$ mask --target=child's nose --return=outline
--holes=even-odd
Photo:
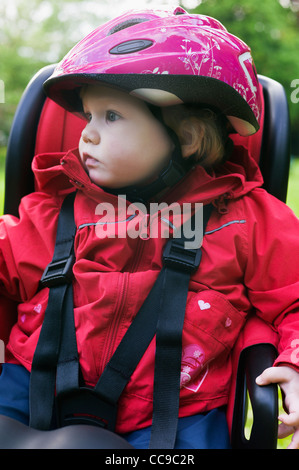
[[[84,128],[84,129],[82,132],[82,140],[86,143],[92,143],[95,145],[99,144],[100,142],[100,137],[99,133],[94,127],[89,124]]]

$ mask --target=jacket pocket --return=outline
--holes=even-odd
[[[195,392],[201,387],[211,369],[217,370],[220,378],[221,374],[221,368],[224,371],[227,367],[228,357],[246,320],[246,313],[239,312],[227,299],[224,295],[216,291],[207,289],[196,293],[189,293],[184,324],[181,375],[181,386],[189,389]]]

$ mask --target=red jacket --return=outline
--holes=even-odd
[[[286,206],[261,189],[262,179],[257,165],[245,155],[237,157],[240,163],[229,161],[214,175],[197,166],[163,198],[166,203],[179,202],[214,202],[215,208],[209,221],[203,243],[201,265],[190,281],[183,335],[180,417],[202,412],[226,404],[231,376],[230,352],[248,315],[254,312],[272,325],[280,334],[279,356],[275,364],[288,363],[295,367],[299,366],[299,238],[299,221]],[[75,218],[77,229],[75,241],[76,262],[74,266],[74,311],[79,354],[83,375],[87,385],[94,385],[150,290],[161,268],[161,253],[167,238],[99,238],[99,204],[109,202],[115,210],[118,229],[131,222],[118,210],[117,197],[107,193],[90,182],[75,152],[66,154],[39,155],[34,159],[33,168],[36,179],[36,192],[24,198],[20,206],[20,218],[3,215],[0,224],[0,286],[2,294],[18,301],[18,322],[12,329],[7,349],[8,361],[19,363],[30,369],[48,299],[48,288],[38,290],[39,281],[46,266],[52,259],[58,214],[64,196],[75,186],[78,190],[75,202]],[[125,433],[151,424],[155,346],[153,340],[134,373],[120,400],[117,431]],[[112,224],[106,224],[106,230],[111,230]]]

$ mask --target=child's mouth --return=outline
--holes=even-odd
[[[83,156],[83,161],[85,166],[88,167],[93,167],[97,165],[99,163],[98,160],[97,160],[88,154],[84,153]]]

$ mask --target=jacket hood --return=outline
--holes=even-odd
[[[210,203],[224,197],[228,199],[238,198],[263,184],[263,179],[259,168],[254,159],[249,156],[247,150],[242,147],[235,147],[232,155],[229,161],[209,172],[198,165],[188,172],[185,177],[165,194],[162,199],[168,203],[175,202],[195,202]],[[59,197],[74,188],[87,192],[89,196],[97,200],[103,197],[104,190],[91,182],[81,163],[78,150],[74,149],[66,153],[39,154],[33,159],[32,168],[34,173],[36,190],[49,193]]]

